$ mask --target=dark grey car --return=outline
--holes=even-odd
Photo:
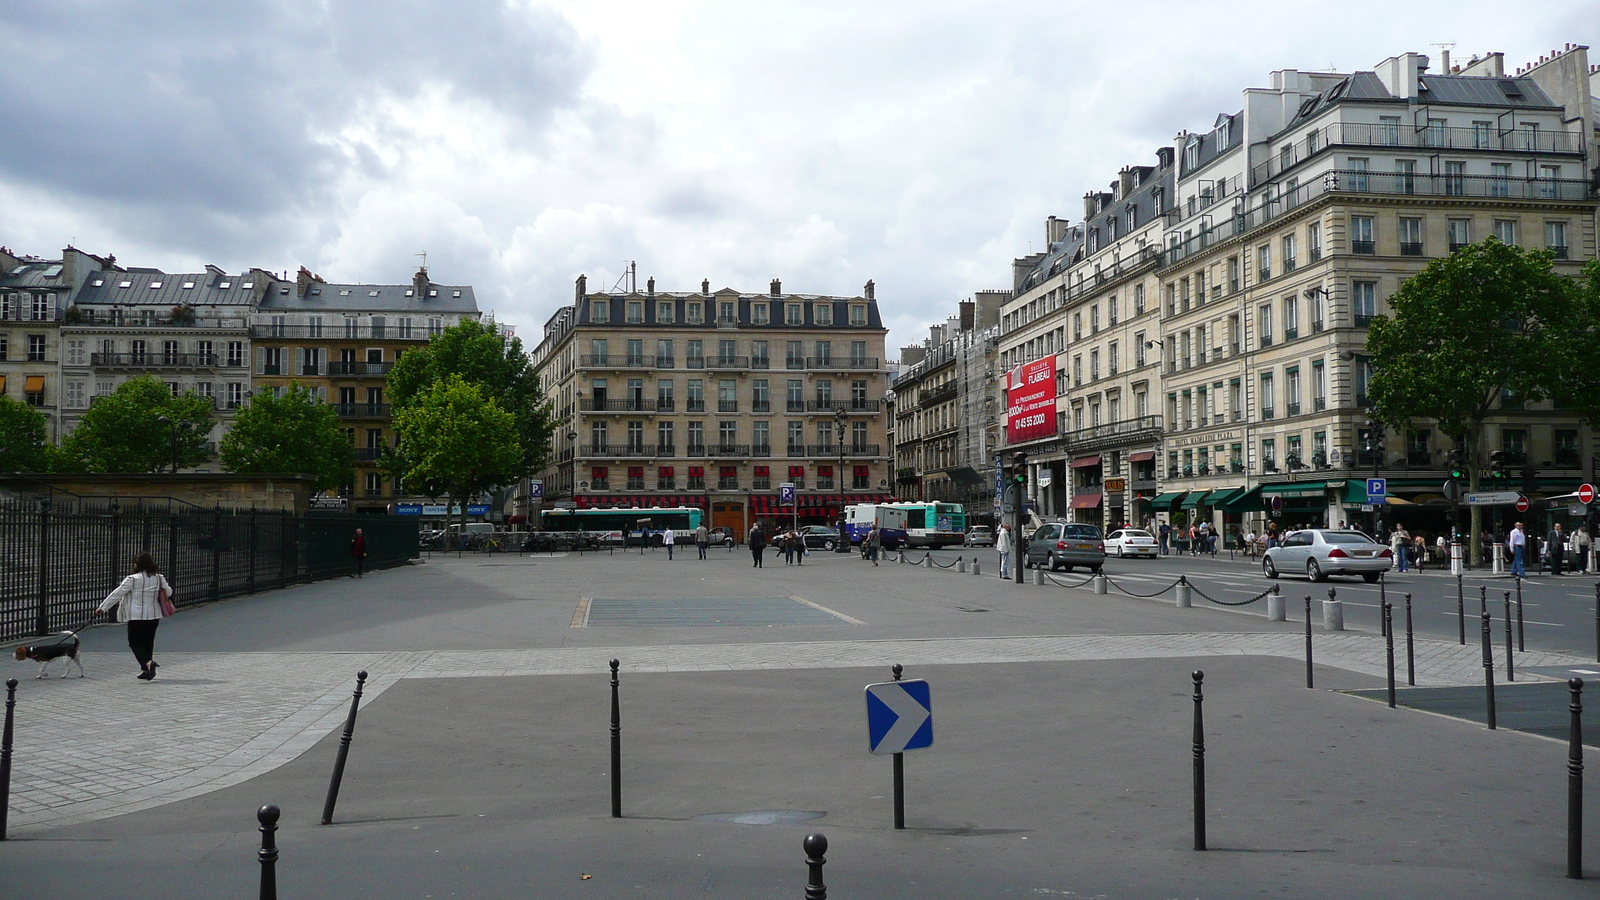
[[[1101,572],[1105,559],[1103,536],[1099,527],[1082,523],[1048,523],[1041,526],[1029,537],[1024,558],[1026,567],[1044,566],[1052,571],[1063,569],[1070,571],[1074,566],[1085,567],[1096,573]]]

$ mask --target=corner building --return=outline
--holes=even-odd
[[[870,281],[856,298],[785,293],[776,279],[766,295],[727,289],[712,292],[707,281],[698,293],[657,293],[652,278],[644,292],[591,293],[580,276],[573,303],[550,317],[533,359],[557,422],[551,465],[544,472],[544,503],[584,508],[683,505],[705,508],[711,525],[732,527],[740,536],[758,520],[791,522],[794,509],[779,504],[778,485],[795,483],[801,523],[831,524],[841,515],[840,504],[889,499],[890,460],[883,400],[888,384],[883,358],[886,335]]]
[[[1154,497],[1135,491],[1128,516],[1106,516],[1104,524],[1207,521],[1224,530],[1262,528],[1272,508],[1279,527],[1374,523],[1378,511],[1365,504],[1366,477],[1385,477],[1391,500],[1383,518],[1432,533],[1448,527],[1440,487],[1453,441],[1426,421],[1389,429],[1380,447],[1369,441],[1366,386],[1373,373],[1364,351],[1368,323],[1388,310],[1385,299],[1429,262],[1488,236],[1531,249],[1549,249],[1569,276],[1595,255],[1597,149],[1586,47],[1570,46],[1508,76],[1497,53],[1430,75],[1428,57],[1408,52],[1357,74],[1274,72],[1269,87],[1246,89],[1242,110],[1217,116],[1207,132],[1180,132],[1161,157],[1175,162],[1172,195],[1160,208],[1161,248],[1152,255],[1151,309],[1159,309],[1159,327],[1142,371],[1151,371],[1149,398],[1158,428]],[[1501,449],[1518,468],[1530,468],[1534,497],[1570,492],[1594,466],[1593,432],[1569,412],[1507,396],[1490,420],[1476,464]],[[1001,339],[1012,366],[1063,345],[1073,359],[1092,351],[1093,337],[1036,341],[1051,328],[1021,315]],[[1048,253],[1019,278],[1018,308],[1049,296]],[[1058,406],[1067,413],[1097,393],[1063,363]],[[1064,278],[1107,269],[1106,250],[1093,250],[1095,219],[1089,220],[1083,254]],[[1058,330],[1077,312],[1063,307],[1053,318]],[[1039,496],[1047,511],[1058,511],[1048,490]]]

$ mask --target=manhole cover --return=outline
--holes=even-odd
[[[693,817],[691,821],[749,825],[788,825],[821,818],[826,814],[822,812],[793,810],[759,810],[746,812],[707,814]]]

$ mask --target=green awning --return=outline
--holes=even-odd
[[[1151,511],[1159,511],[1170,510],[1175,501],[1184,496],[1184,492],[1166,492],[1158,495],[1149,501]]]
[[[1210,492],[1201,490],[1191,492],[1186,495],[1179,508],[1187,510],[1196,508],[1201,505]]]
[[[1328,482],[1282,482],[1284,483],[1264,484],[1259,488],[1265,496],[1277,496],[1285,498],[1323,498],[1327,490],[1330,486]],[[1335,482],[1333,486],[1340,486],[1344,482]],[[1362,482],[1363,496],[1365,484]]]
[[[1204,504],[1215,509],[1221,508],[1225,504],[1245,493],[1246,489],[1242,487],[1235,488],[1224,488],[1211,491],[1204,500]]]
[[[1239,494],[1224,501],[1220,504],[1220,508],[1225,512],[1231,513],[1258,512],[1266,510],[1262,495],[1262,489],[1258,487],[1249,489],[1241,489]]]
[[[1369,502],[1366,487],[1366,479],[1352,479],[1343,483],[1343,490],[1342,499],[1345,504],[1365,504]]]

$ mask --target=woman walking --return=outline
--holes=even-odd
[[[151,681],[160,665],[153,660],[153,648],[156,631],[163,614],[162,593],[170,604],[172,597],[172,587],[161,574],[149,553],[140,553],[136,559],[134,570],[109,594],[92,615],[91,620],[116,607],[120,607],[119,618],[127,622],[129,647],[141,667],[140,680]]]

